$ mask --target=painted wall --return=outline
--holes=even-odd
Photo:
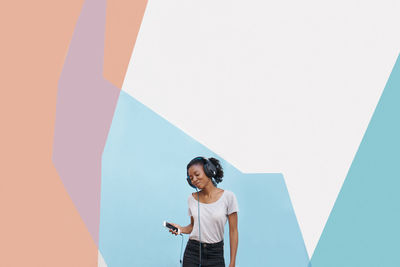
[[[1,56],[1,110],[2,114],[0,196],[2,219],[0,223],[0,266],[179,266],[180,239],[169,234],[161,225],[164,219],[186,225],[188,220],[186,200],[192,189],[184,181],[186,163],[197,155],[214,156],[222,160],[227,175],[219,187],[234,191],[239,201],[239,248],[236,266],[399,266],[397,241],[400,237],[398,207],[399,172],[397,167],[399,159],[399,60],[400,36],[396,33],[400,24],[398,0],[375,1],[227,1],[95,0],[50,2],[41,0],[20,5],[9,1],[1,10],[2,39]],[[229,260],[229,246],[225,245],[225,258]]]

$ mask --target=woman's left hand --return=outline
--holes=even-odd
[[[235,263],[231,263],[230,262],[229,267],[235,267]]]

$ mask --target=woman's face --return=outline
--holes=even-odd
[[[191,166],[190,167],[188,171],[189,175],[189,177],[193,185],[200,189],[204,188],[210,181],[210,179],[208,178],[204,172],[203,166],[200,164],[195,164]]]

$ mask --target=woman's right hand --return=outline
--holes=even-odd
[[[180,229],[181,234],[183,231],[182,230],[182,226],[179,225],[174,223],[169,223],[172,225],[178,228],[179,229]],[[169,233],[170,232],[175,235],[178,235],[178,232],[176,231],[171,230],[173,229],[169,229]]]

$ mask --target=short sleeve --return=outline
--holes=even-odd
[[[227,214],[230,215],[231,213],[238,212],[239,210],[238,203],[235,194],[233,192],[229,192],[231,193],[228,196],[228,201]]]

